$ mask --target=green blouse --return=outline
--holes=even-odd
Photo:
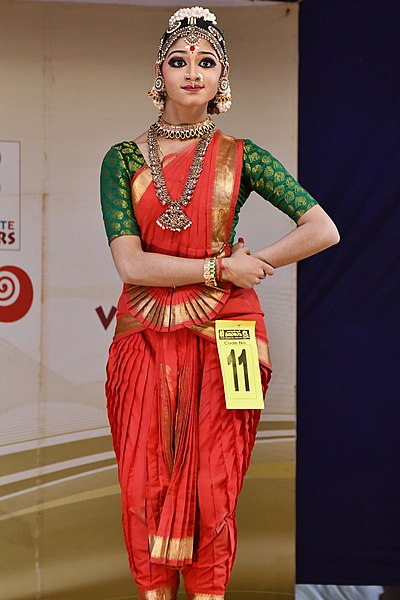
[[[229,240],[230,246],[234,243],[236,227],[239,219],[239,212],[252,191],[256,192],[292,219],[297,222],[304,213],[317,203],[315,199],[289,174],[280,162],[268,151],[259,147],[250,140],[244,139],[244,153],[239,194]],[[104,223],[109,243],[116,237],[124,235],[135,235],[140,236],[140,230],[134,215],[131,199],[131,180],[135,172],[147,163],[135,142],[128,142],[124,141],[111,147],[103,161],[101,171],[101,199]]]

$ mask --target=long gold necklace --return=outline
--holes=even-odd
[[[197,123],[176,125],[168,123],[160,116],[154,125],[158,136],[162,136],[168,139],[178,139],[183,140],[188,139],[199,138],[204,134],[210,132],[215,131],[215,124],[208,115],[203,121]]]
[[[159,154],[159,146],[157,138],[157,122],[149,127],[147,138],[149,153],[149,164],[154,182],[156,194],[162,204],[168,206],[165,212],[157,219],[156,223],[163,229],[168,229],[172,231],[179,231],[184,230],[191,226],[192,222],[188,216],[183,212],[182,207],[187,207],[192,197],[203,167],[204,157],[209,144],[214,134],[213,131],[206,132],[201,136],[197,146],[192,164],[190,168],[189,175],[183,190],[181,196],[178,200],[173,200],[170,196],[166,185]]]

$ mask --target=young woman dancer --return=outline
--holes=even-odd
[[[224,38],[213,14],[197,6],[178,10],[171,18],[160,43],[155,69],[155,83],[149,94],[162,115],[137,139],[113,145],[104,159],[101,176],[101,191],[104,219],[113,258],[124,287],[118,305],[117,326],[108,361],[106,391],[109,416],[122,493],[123,528],[131,569],[139,589],[139,598],[150,600],[175,600],[181,571],[189,600],[223,600],[235,556],[237,536],[235,518],[236,504],[253,448],[260,409],[227,409],[215,337],[215,319],[255,320],[262,390],[266,392],[271,370],[263,315],[254,287],[277,268],[310,256],[338,242],[338,231],[329,216],[270,153],[247,139],[236,139],[217,129],[208,114],[225,112],[231,105],[228,58]],[[276,243],[252,252],[240,242],[233,244],[240,209],[253,189],[293,219],[298,227]]]

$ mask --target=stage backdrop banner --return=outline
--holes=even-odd
[[[119,489],[104,399],[105,364],[115,322],[115,306],[121,287],[107,244],[99,204],[99,174],[102,158],[112,144],[138,136],[158,115],[145,93],[151,86],[159,36],[164,30],[172,9],[93,4],[24,2],[2,3],[0,25],[1,120],[0,125],[0,324],[1,411],[0,482],[2,495],[0,521],[0,552],[2,557],[0,597],[9,600],[98,600],[133,596],[135,590],[123,541]],[[239,549],[228,598],[292,597],[294,582],[295,302],[295,267],[281,269],[259,287],[271,342],[274,373],[251,465],[238,507]],[[297,40],[298,6],[277,3],[266,6],[215,10],[226,33],[232,69],[233,106],[227,115],[216,117],[217,126],[235,136],[248,138],[270,150],[296,176],[297,134]],[[271,243],[295,226],[287,217],[253,194],[246,204],[239,232],[253,250]]]

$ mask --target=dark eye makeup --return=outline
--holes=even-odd
[[[216,62],[211,58],[208,57],[204,58],[200,61],[199,66],[203,67],[204,68],[211,68],[216,66]]]
[[[177,57],[173,57],[175,58],[171,58],[168,62],[168,65],[171,67],[179,68],[185,66],[186,66],[186,62],[182,59],[184,58]]]
[[[173,57],[168,61],[168,65],[171,67],[175,68],[179,68],[183,67],[188,65],[187,64],[186,62],[183,58],[179,57]],[[202,68],[212,68],[216,66],[216,62],[211,58],[207,57],[201,60],[199,64]]]

